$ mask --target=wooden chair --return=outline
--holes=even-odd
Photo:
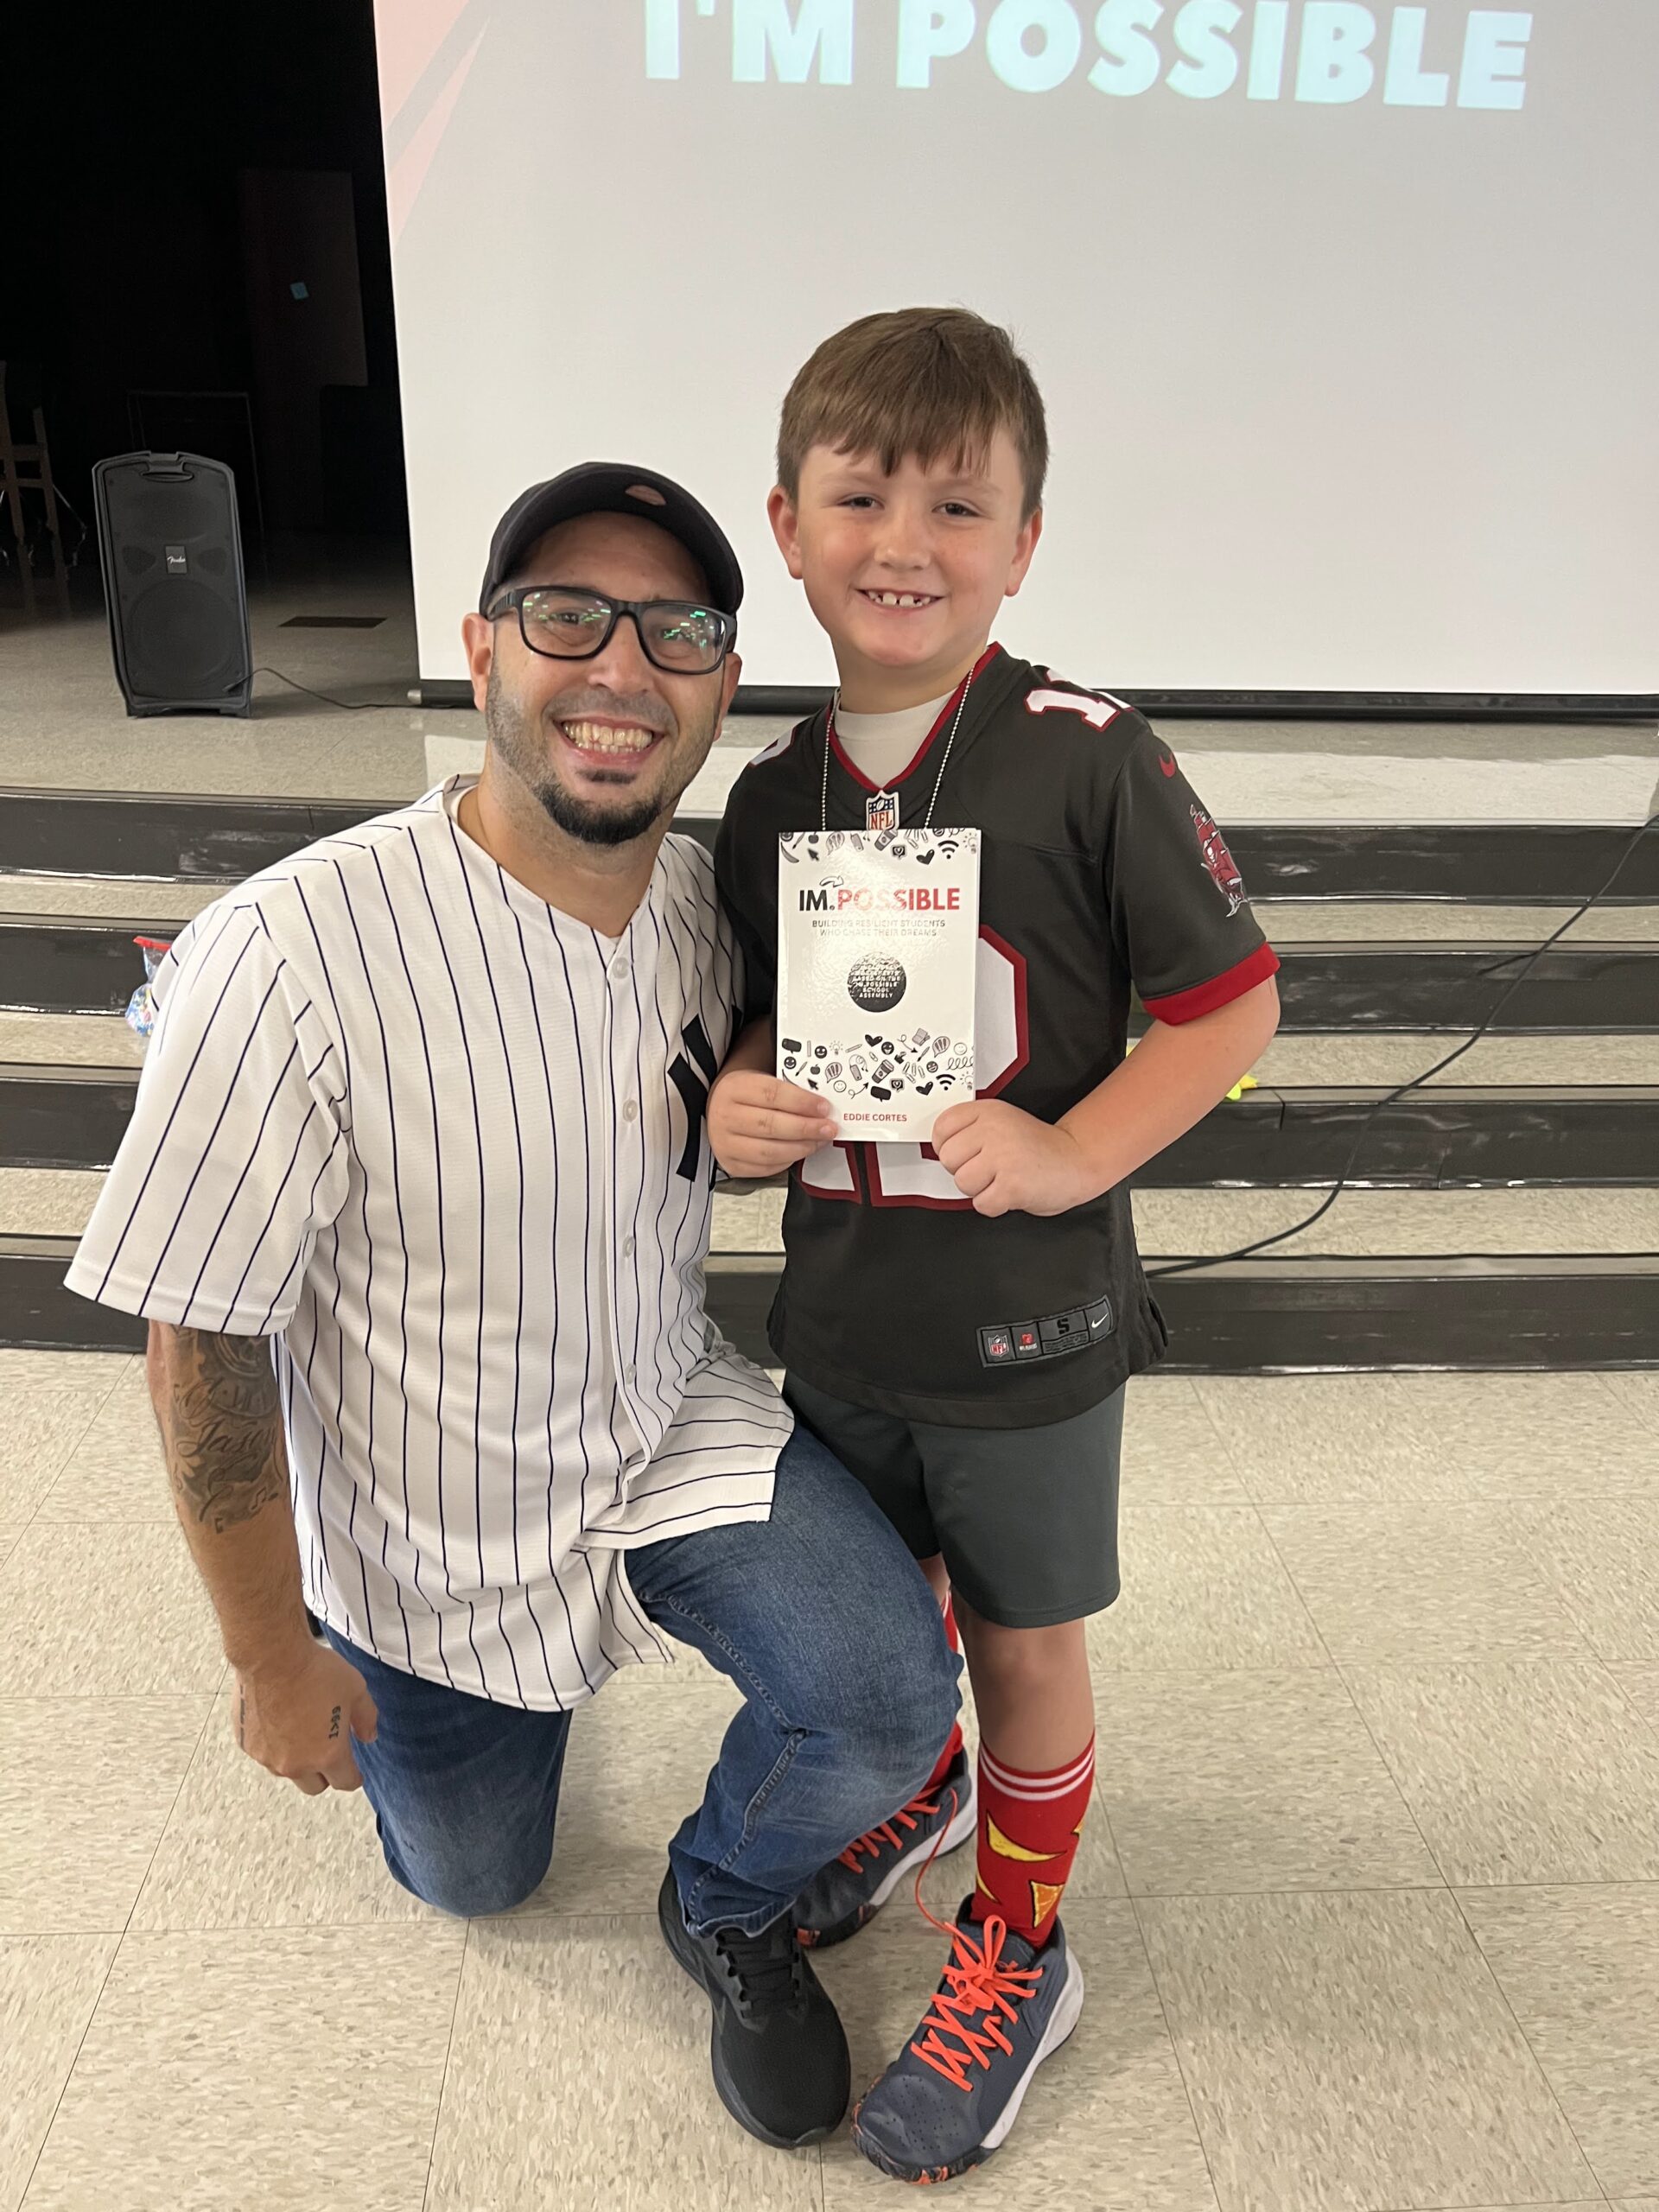
[[[26,617],[32,620],[36,614],[35,585],[21,498],[25,490],[41,493],[52,550],[53,575],[59,612],[67,618],[70,612],[67,574],[62,548],[57,499],[51,469],[38,369],[30,365],[0,362],[0,499],[8,509],[16,544]],[[12,435],[12,409],[32,418],[33,438],[19,443]]]

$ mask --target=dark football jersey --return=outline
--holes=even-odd
[[[1132,984],[1154,1017],[1177,1023],[1217,1009],[1276,969],[1224,839],[1182,775],[1171,750],[1129,705],[1064,682],[992,646],[949,702],[914,760],[893,785],[900,826],[975,827],[982,838],[975,1072],[979,1096],[998,1096],[1052,1124],[1094,1089],[1123,1060]],[[855,1402],[946,1425],[1017,1427],[1065,1419],[1098,1402],[1160,1357],[1167,1338],[1140,1266],[1126,1186],[1057,1217],[977,1215],[927,1145],[881,1142],[828,1146],[792,1172],[784,1220],[786,1263],[771,1317],[770,1338],[779,1359],[810,1382]],[[734,785],[716,842],[716,876],[747,955],[749,1017],[771,1012],[775,973],[779,834],[885,826],[891,810],[839,747],[826,709],[751,761]]]

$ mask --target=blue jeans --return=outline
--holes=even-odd
[[[959,1663],[944,1640],[937,1601],[902,1541],[863,1488],[810,1432],[798,1427],[780,1457],[771,1519],[687,1534],[628,1554],[629,1581],[645,1614],[671,1637],[696,1649],[738,1685],[747,1700],[728,1727],[701,1805],[684,1820],[668,1848],[690,1928],[699,1935],[724,1926],[756,1933],[785,1911],[810,1877],[851,1840],[887,1818],[926,1780],[956,1714]],[[502,1705],[393,1669],[328,1630],[330,1642],[363,1675],[379,1711],[376,1741],[353,1745],[391,1872],[406,1888],[438,1909],[462,1916],[506,1911],[536,1890],[549,1866],[570,1715]]]

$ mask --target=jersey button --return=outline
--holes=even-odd
[[[631,1122],[638,1118],[639,1108],[637,1101],[630,1099],[626,1103],[624,1109],[624,1119]]]
[[[628,962],[625,957],[619,956],[613,962],[610,971],[612,978],[614,982],[621,982],[626,980],[629,973]]]
[[[636,1249],[636,1238],[631,1235],[624,1240],[622,1249],[625,1257],[632,1257]]]

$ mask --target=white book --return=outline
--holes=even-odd
[[[944,1108],[975,1094],[974,1009],[978,932],[980,836],[976,830],[898,830],[803,831],[779,837],[777,1030],[779,1076],[823,1095],[836,1113],[840,1137],[850,1141],[925,1140]]]

